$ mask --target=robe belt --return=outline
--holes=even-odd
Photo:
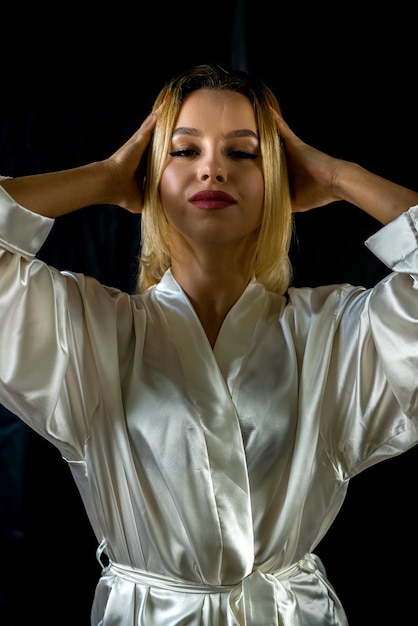
[[[295,596],[287,579],[301,572],[315,573],[322,578],[313,554],[306,554],[304,558],[289,567],[269,573],[256,569],[237,584],[231,585],[208,585],[201,583],[193,583],[156,574],[117,563],[111,562],[105,567],[103,573],[111,574],[133,583],[149,586],[176,592],[209,594],[222,593],[229,593],[229,607],[237,626],[303,626],[299,612]]]

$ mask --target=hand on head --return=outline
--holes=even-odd
[[[340,160],[316,149],[302,141],[291,129],[281,116],[273,108],[273,113],[278,131],[285,148],[288,169],[292,192],[292,207],[294,212],[302,212],[331,203],[340,199],[336,194],[335,189],[336,177]]]
[[[108,166],[113,169],[114,174],[116,181],[115,188],[117,196],[113,199],[113,203],[126,209],[134,213],[141,213],[143,204],[143,179],[144,173],[141,167],[141,160],[150,142],[154,128],[160,114],[163,104],[160,107],[147,116],[137,131],[114,153],[107,160]]]

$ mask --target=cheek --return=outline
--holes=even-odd
[[[177,199],[178,201],[181,185],[179,181],[179,176],[174,172],[172,168],[166,168],[163,173],[161,178],[160,185],[160,196],[162,204],[164,208],[171,206],[173,202]]]

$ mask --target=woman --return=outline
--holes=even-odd
[[[258,78],[217,65],[203,65],[177,76],[158,94],[154,109],[137,132],[107,160],[65,171],[1,181],[0,258],[0,401],[59,449],[71,468],[99,544],[97,557],[104,564],[92,607],[91,625],[319,626],[347,624],[346,615],[319,559],[313,552],[339,512],[351,477],[383,459],[400,454],[416,444],[416,311],[413,282],[418,272],[416,236],[418,194],[375,175],[356,165],[324,154],[297,138],[282,118],[274,94]],[[370,290],[347,285],[297,289],[290,287],[289,249],[292,214],[340,200],[348,201],[387,225],[366,243],[394,272]],[[137,294],[128,295],[82,275],[58,271],[35,258],[57,217],[93,204],[114,204],[142,215],[142,253]]]

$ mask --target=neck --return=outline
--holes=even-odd
[[[213,347],[225,318],[229,311],[241,296],[252,277],[252,272],[212,271],[213,272],[204,271],[200,268],[195,268],[192,272],[189,266],[185,272],[178,264],[173,263],[172,268],[173,276],[185,292],[194,308],[211,345]]]
[[[226,315],[242,294],[249,282],[253,276],[254,268],[253,264],[256,238],[254,234],[235,242],[202,241],[198,243],[189,241],[172,233],[172,247],[171,268],[174,277],[186,293],[197,314],[210,342],[213,347]]]

